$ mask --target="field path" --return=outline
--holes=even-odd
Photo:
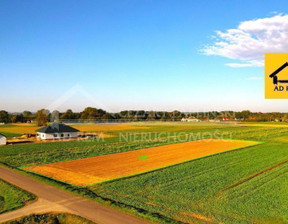
[[[32,214],[38,214],[50,212],[65,212],[81,216],[98,224],[146,224],[148,222],[131,215],[126,214],[112,208],[107,207],[91,200],[80,197],[71,193],[54,187],[24,175],[22,175],[10,169],[0,166],[0,178],[37,196],[38,200],[35,202],[17,210],[5,213],[0,215],[0,223],[18,218],[24,216]]]

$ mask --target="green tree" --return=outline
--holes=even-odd
[[[43,126],[47,125],[47,124],[49,120],[49,111],[45,109],[40,109],[42,110],[38,110],[36,114],[36,122],[37,126]]]
[[[86,108],[85,108],[83,112],[81,114],[81,119],[85,119],[92,120],[100,119],[105,113],[106,115],[106,111],[99,109],[98,111],[96,108],[88,107]]]
[[[74,119],[75,117],[73,111],[70,109],[69,109],[63,114],[62,114],[60,118],[63,119]]]
[[[28,111],[24,111],[23,113],[23,117],[26,118],[28,118],[32,116],[32,112]]]
[[[23,114],[23,122],[31,121],[34,117],[32,113],[33,112],[28,111],[24,111]]]
[[[161,116],[160,120],[165,121],[169,120],[170,118],[169,113],[167,112],[163,112]]]
[[[147,120],[155,120],[156,116],[155,117],[155,112],[153,111],[149,111],[148,113]]]
[[[23,122],[24,118],[23,119],[23,114],[12,114],[10,117],[10,119],[12,123]]]
[[[1,110],[0,113],[0,123],[9,123],[9,119],[10,121],[9,116],[9,115],[7,111]]]
[[[241,113],[243,119],[246,120],[251,116],[251,112],[248,110],[243,110]]]

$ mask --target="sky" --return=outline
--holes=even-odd
[[[110,112],[116,112],[122,110],[178,110],[188,112],[220,110],[231,110],[238,111],[246,109],[265,112],[272,111],[288,112],[288,100],[264,100],[264,72],[263,61],[264,53],[288,51],[288,8],[283,7],[287,1],[257,0],[203,0],[199,1],[183,0],[176,1],[168,0],[78,0],[0,0],[0,109],[12,112],[21,112],[25,110],[36,111],[41,108],[80,111],[89,106],[105,109]]]

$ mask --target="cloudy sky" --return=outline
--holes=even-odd
[[[200,1],[182,0],[178,1],[166,0],[112,0],[98,1],[84,0],[80,2],[75,0],[28,0],[1,0],[0,5],[0,108],[11,112],[27,110],[35,111],[41,108],[47,108],[63,110],[70,108],[77,112],[88,106],[100,107],[109,111],[117,111],[127,109],[201,111],[218,110],[238,110],[249,109],[253,111],[288,111],[288,102],[284,100],[264,100],[264,76],[263,59],[265,53],[278,52],[288,52],[288,10],[285,10],[286,1],[258,0],[217,0],[213,1],[207,0]]]

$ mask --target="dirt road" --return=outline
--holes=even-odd
[[[87,199],[81,197],[65,191],[46,184],[42,182],[20,174],[10,169],[0,166],[0,178],[33,194],[39,197],[37,201],[24,207],[14,211],[6,213],[0,215],[0,223],[34,213],[41,214],[39,213],[53,212],[66,212],[84,217],[98,224],[145,224],[149,222],[142,220],[137,217],[123,213],[119,211],[102,205],[94,201]]]

